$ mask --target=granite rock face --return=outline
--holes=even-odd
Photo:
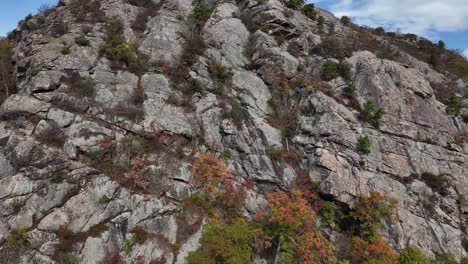
[[[0,253],[10,263],[55,263],[60,233],[65,229],[75,234],[94,233],[77,241],[72,249],[80,263],[97,263],[116,254],[121,255],[125,263],[163,261],[158,263],[184,263],[188,253],[198,248],[205,217],[199,212],[184,212],[182,205],[194,192],[191,169],[195,157],[202,152],[229,153],[225,163],[239,176],[255,183],[246,205],[245,215],[252,218],[267,191],[288,190],[300,171],[312,180],[318,182],[321,195],[352,208],[358,197],[376,191],[398,200],[397,221],[386,223],[381,231],[397,251],[414,244],[429,255],[451,252],[458,258],[468,255],[462,244],[468,237],[468,145],[461,139],[468,134],[468,126],[461,117],[447,114],[446,107],[436,96],[435,85],[453,80],[401,50],[400,55],[407,63],[380,58],[370,51],[357,50],[340,62],[349,65],[349,76],[321,82],[322,66],[327,59],[313,52],[327,34],[345,38],[352,30],[326,11],[318,10],[327,24],[334,24],[334,32],[284,5],[284,1],[270,0],[262,4],[255,0],[220,1],[197,33],[204,49],[188,67],[180,58],[191,43],[183,35],[193,28],[191,0],[155,1],[144,31],[137,31],[133,25],[147,7],[133,5],[123,0],[102,0],[98,8],[103,16],[117,17],[123,22],[125,40],[138,46],[136,54],[146,59],[143,70],[134,70],[100,55],[100,47],[107,39],[101,29],[106,20],[79,20],[72,11],[73,0],[63,0],[51,10],[33,18],[34,26],[19,27],[14,33],[16,45],[14,52],[18,92],[5,100],[0,108]],[[22,227],[28,227],[30,249],[18,252],[7,251],[5,241],[9,234]],[[371,101],[384,111],[380,126],[376,127],[362,120],[357,106]],[[279,109],[272,102],[287,81],[297,98],[296,103]],[[274,159],[272,152],[288,148],[297,152],[300,161],[294,167]],[[125,247],[139,228],[156,235],[143,243]],[[294,116],[280,116],[280,121],[295,122],[294,130],[287,133],[274,119],[276,113],[295,110]],[[371,153],[365,156],[358,151],[357,139],[365,135],[372,140]],[[356,88],[356,97],[352,100],[342,95],[349,79]],[[75,43],[76,36],[84,36],[91,42],[82,47]],[[443,188],[437,188],[424,175],[434,176]],[[458,81],[460,89],[468,89],[466,79]],[[60,52],[64,45],[69,46],[70,54]],[[67,28],[57,34],[59,24]]]

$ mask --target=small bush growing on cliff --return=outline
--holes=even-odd
[[[371,153],[372,143],[369,137],[367,136],[361,136],[363,137],[359,137],[357,141],[358,145],[357,146],[357,151],[361,153],[366,155]]]
[[[367,101],[366,101],[362,108],[360,116],[361,119],[366,122],[377,128],[379,127],[381,123],[381,119],[384,113],[383,109],[381,108],[377,108],[374,103],[373,101],[369,100]]]
[[[303,7],[302,11],[304,15],[313,20],[315,20],[317,15],[317,12],[315,10],[315,5],[313,4],[307,4]]]
[[[400,254],[399,260],[400,264],[431,264],[431,262],[424,254],[419,248],[412,246],[405,248]]]
[[[324,62],[324,63],[322,66],[322,78],[325,80],[329,81],[334,79],[339,76],[338,65],[332,61],[328,60]]]
[[[297,10],[301,8],[304,4],[305,1],[303,0],[289,0],[286,2],[286,6],[289,8],[291,8]]]
[[[460,98],[454,93],[451,93],[448,98],[447,101],[446,106],[447,104],[446,110],[447,114],[452,115],[458,115],[460,112],[462,107],[461,106]]]
[[[468,62],[466,59],[460,58],[455,58],[448,63],[448,70],[452,73],[460,77],[464,77],[468,76]]]
[[[194,6],[192,13],[189,18],[199,25],[204,25],[205,23],[210,17],[213,11],[213,8],[203,3],[202,4],[202,0],[193,0],[192,2],[192,6]]]
[[[83,35],[81,35],[75,38],[75,43],[79,45],[80,46],[88,46],[90,45],[90,41]]]
[[[101,0],[73,0],[69,5],[69,9],[71,13],[75,18],[79,22],[88,22],[93,23],[98,22],[102,22],[105,17],[105,13],[101,9]]]
[[[357,96],[357,90],[353,82],[348,82],[346,86],[346,87],[343,88],[343,94],[347,97],[351,99],[355,99]]]
[[[6,244],[11,247],[18,248],[24,247],[28,245],[29,228],[23,226],[16,230],[14,230],[7,236],[6,240]]]
[[[444,254],[437,255],[435,258],[434,263],[439,264],[458,264],[458,262],[454,255],[450,253],[442,253]]]
[[[354,220],[355,232],[365,239],[371,241],[378,236],[377,232],[381,225],[381,219],[393,219],[395,210],[397,204],[396,200],[384,196],[377,192],[371,192],[369,197],[361,196],[354,210],[350,216]]]

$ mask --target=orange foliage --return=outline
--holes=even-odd
[[[354,237],[352,243],[352,256],[353,262],[360,263],[365,261],[376,260],[386,264],[399,264],[399,256],[381,235],[371,242],[367,242],[359,237]]]
[[[226,180],[229,175],[227,168],[217,157],[211,154],[200,154],[199,158],[198,158],[193,166],[192,170],[192,174],[195,178],[195,184],[200,187],[209,194],[213,194],[219,190],[218,185]]]
[[[267,248],[273,246],[273,242],[277,242],[281,248],[283,258],[286,262],[296,260],[300,263],[307,264],[322,263],[320,262],[330,263],[336,260],[333,253],[333,247],[329,241],[325,239],[319,230],[315,227],[316,214],[313,210],[309,200],[316,197],[313,194],[296,190],[292,190],[291,195],[281,192],[271,193],[267,195],[268,207],[267,211],[260,210],[257,212],[256,219],[262,221],[264,225],[264,238],[258,241],[256,246],[263,246]]]

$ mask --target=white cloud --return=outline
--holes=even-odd
[[[354,22],[376,27],[381,26],[393,31],[401,30],[403,32],[409,32],[428,37],[434,37],[439,32],[456,32],[463,31],[468,29],[468,5],[467,0],[336,0],[330,6],[330,10],[338,17],[345,15],[352,17]]]
[[[462,53],[465,57],[466,58],[468,59],[468,49],[465,49]]]

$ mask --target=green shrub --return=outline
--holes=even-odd
[[[329,227],[333,227],[335,226],[336,218],[336,211],[338,210],[338,206],[334,203],[329,201],[325,201],[324,205],[321,210],[321,221],[323,226]]]
[[[435,264],[458,264],[458,262],[453,254],[449,253],[442,253],[444,254],[438,255],[435,258]]]
[[[424,254],[419,248],[412,246],[405,248],[400,254],[399,260],[401,264],[431,264],[431,262]]]
[[[213,8],[212,8],[207,5],[202,3],[202,0],[193,0],[192,5],[194,6],[192,14],[190,15],[190,19],[194,21],[197,24],[201,26],[202,25],[209,19],[213,11]]]
[[[288,53],[292,54],[291,55],[295,57],[299,57],[300,53],[300,48],[299,44],[295,43],[297,42],[293,42],[289,44],[287,49]]]
[[[362,136],[358,138],[357,143],[358,143],[357,147],[357,151],[363,154],[367,155],[371,153],[372,143],[369,137],[367,136]]]
[[[269,33],[270,29],[269,30],[269,26],[268,24],[264,24],[260,27],[260,31],[261,31],[265,33]]]
[[[141,228],[140,227],[136,227],[131,231],[133,235],[132,236],[130,239],[126,239],[124,243],[124,250],[126,253],[126,254],[130,253],[134,245],[139,244],[143,244],[150,238],[150,234],[145,231]]]
[[[320,30],[324,29],[323,28],[323,26],[325,22],[325,18],[323,16],[319,16],[318,20],[317,22]]]
[[[222,153],[221,154],[221,158],[224,160],[229,160],[231,157],[231,151],[228,149],[224,149]]]
[[[347,16],[342,16],[340,20],[341,22],[344,26],[348,26],[351,22],[351,19]]]
[[[347,97],[351,99],[355,99],[357,96],[357,90],[353,82],[348,82],[346,86],[343,90],[343,94]]]
[[[460,112],[462,107],[461,106],[460,99],[455,93],[451,93],[448,98],[446,110],[447,114],[452,115],[458,115]]]
[[[384,113],[383,109],[381,108],[377,108],[373,102],[369,100],[368,100],[363,106],[361,110],[360,118],[364,121],[372,125],[377,128],[381,125],[381,119]]]
[[[381,221],[386,218],[389,219],[393,218],[397,202],[396,200],[384,196],[377,192],[371,192],[369,197],[361,196],[355,207],[353,211],[350,215],[354,222],[354,229],[355,233],[365,240],[370,241],[374,240],[378,235],[377,231],[382,225]]]
[[[81,46],[88,46],[90,45],[90,41],[83,35],[79,36],[75,38],[75,43]]]
[[[105,195],[104,195],[99,199],[98,203],[99,201],[99,204],[106,204],[110,202],[111,201],[113,200]]]
[[[24,226],[23,226],[18,229],[14,230],[10,233],[6,239],[6,244],[11,247],[18,248],[24,247],[28,245],[29,228]]]
[[[303,0],[289,0],[286,2],[286,6],[289,8],[293,8],[292,9],[298,10],[303,6],[305,1]]]
[[[244,111],[241,106],[239,102],[235,101],[234,101],[231,109],[230,116],[233,120],[234,124],[238,127],[241,127],[243,123],[246,118]]]
[[[187,263],[192,264],[197,264],[236,263],[252,263],[253,249],[251,242],[257,232],[251,224],[242,219],[238,219],[230,223],[225,223],[215,220],[210,220],[203,230],[203,235],[201,239],[201,247],[196,251],[189,254],[187,258]]]
[[[57,262],[61,264],[78,264],[79,262],[79,258],[74,254],[70,252],[60,252],[56,258]]]
[[[468,62],[467,60],[460,57],[461,58],[456,58],[452,60],[448,63],[448,70],[452,73],[460,77],[464,77],[468,76]]]
[[[219,79],[225,79],[229,77],[229,73],[225,66],[224,66],[221,64],[215,63],[211,63],[213,64],[208,65],[208,71],[212,77]]]
[[[322,66],[322,78],[325,80],[329,81],[334,79],[338,77],[339,76],[338,65],[332,61],[328,60],[324,62],[324,63]]]
[[[313,20],[315,20],[317,15],[317,12],[315,10],[315,5],[313,4],[307,4],[303,7],[302,11],[304,15]]]
[[[70,47],[67,45],[65,43],[61,50],[61,54],[63,55],[67,55],[71,53]]]

